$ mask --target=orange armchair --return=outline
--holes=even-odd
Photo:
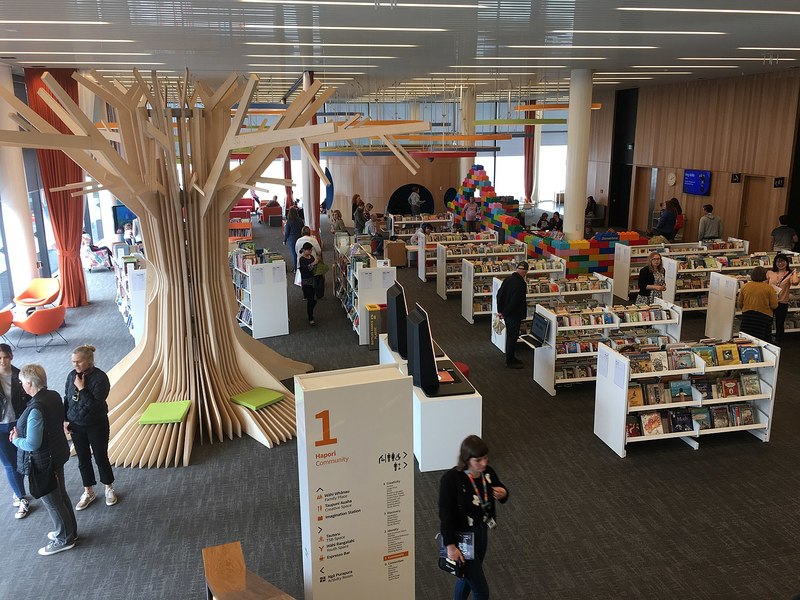
[[[14,302],[17,304],[30,307],[36,307],[54,303],[61,293],[61,288],[60,279],[54,278],[35,278],[27,285],[29,286],[14,298]]]
[[[18,345],[26,331],[34,336],[35,346],[37,354],[43,348],[50,344],[55,338],[53,334],[57,334],[63,341],[65,345],[69,342],[58,332],[58,328],[64,323],[66,308],[62,305],[53,307],[36,309],[25,318],[18,320],[14,320],[13,324],[21,330],[20,336],[17,343],[18,348],[23,346]],[[38,346],[38,337],[49,333],[50,339],[42,346]]]
[[[13,321],[13,315],[12,310],[9,309],[0,311],[0,336],[5,342],[14,347],[14,345],[8,339],[5,334],[9,331],[12,325]]]

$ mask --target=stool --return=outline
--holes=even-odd
[[[465,378],[469,379],[470,370],[469,366],[465,363],[456,361],[452,361],[458,370],[462,373]]]
[[[282,217],[279,215],[269,215],[268,218],[268,226],[273,227],[280,227],[282,224]]]

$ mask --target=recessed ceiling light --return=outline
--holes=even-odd
[[[393,59],[397,57],[391,56],[359,55],[297,55],[275,54],[247,54],[246,57],[253,58],[270,58],[277,59],[281,58],[292,59],[302,59],[309,58],[326,60],[331,59]]]
[[[584,61],[605,60],[605,57],[574,57],[570,56],[548,57],[543,57],[539,56],[535,57],[490,57],[484,56],[482,57],[475,57],[475,60],[496,60],[500,61],[505,60],[515,61],[528,60],[534,61],[543,60],[547,61],[551,60],[562,61]]]
[[[458,69],[486,69],[494,67],[501,69],[525,69],[529,70],[536,69],[547,69],[568,68],[564,65],[535,65],[531,66],[513,65],[487,65],[450,65],[449,68]]]
[[[678,60],[716,61],[755,61],[762,62],[769,59],[771,62],[784,61],[795,61],[795,58],[778,58],[756,57],[678,57]]]
[[[262,71],[252,70],[251,72],[259,74],[280,75],[285,75],[288,73],[285,71]],[[364,75],[364,72],[350,72],[342,71],[340,72],[330,73],[330,75]],[[328,75],[328,73],[315,71],[314,74],[315,77],[324,77]],[[298,73],[298,78],[300,75]]]
[[[0,20],[0,24],[22,24],[45,25],[108,25],[111,23],[104,21],[80,21],[58,20]]]
[[[745,14],[768,15],[800,15],[800,11],[772,10],[750,9],[717,9],[695,8],[675,8],[653,7],[618,7],[617,10],[626,11],[649,12],[667,12],[690,13],[702,13],[713,14],[717,13],[726,14]]]
[[[250,63],[246,66],[253,67],[280,68],[297,68],[307,70],[314,70],[315,65],[311,64],[276,64],[254,63]],[[318,65],[322,68],[377,68],[379,65],[346,65],[348,64],[341,65],[328,64],[324,65]]]
[[[594,75],[605,75],[612,76],[617,75],[621,76],[628,75],[687,75],[693,74],[689,71],[662,71],[640,72],[641,71],[634,72],[595,72]]]
[[[90,52],[82,51],[78,52],[68,51],[20,51],[16,50],[12,53],[19,55],[73,55],[108,56],[149,56],[153,53],[141,52]]]
[[[98,43],[134,43],[134,40],[122,39],[102,39],[80,40],[69,38],[0,38],[0,42],[47,42],[70,43],[80,42],[81,44]]]
[[[631,65],[631,68],[667,69],[676,68],[690,68],[695,69],[699,68],[732,69],[740,68],[735,65],[724,65],[720,64],[718,65]]]
[[[244,45],[269,46],[300,46],[323,47],[359,47],[382,48],[415,48],[419,45],[413,44],[389,44],[349,43],[332,43],[310,42],[263,42],[247,41]]]
[[[307,25],[283,25],[261,24],[245,24],[244,29],[267,29],[272,30],[276,29],[285,30],[322,30],[363,31],[367,32],[380,31],[413,32],[445,32],[449,31],[448,29],[436,28],[415,28],[393,27],[346,26],[329,26]]]
[[[239,0],[244,3],[291,5],[320,5],[343,6],[357,6],[375,8],[379,8],[380,3],[373,1],[335,0]],[[391,8],[442,8],[465,9],[485,9],[491,7],[478,4],[456,4],[434,3],[425,4],[421,3],[413,3],[392,1],[394,2],[386,2],[387,6]]]
[[[135,66],[142,65],[162,65],[165,63],[157,62],[122,61],[92,61],[90,65],[131,65]],[[48,65],[81,65],[86,64],[82,61],[48,61]],[[33,65],[35,61],[20,61],[19,64],[24,65]]]
[[[800,51],[800,47],[739,47],[736,49],[743,50],[768,51]]]
[[[552,44],[550,45],[513,45],[501,46],[505,48],[522,49],[548,49],[552,50],[569,49],[657,49],[659,46],[646,46],[624,45],[570,45]]]
[[[639,80],[652,80],[654,77],[614,77],[615,80],[626,80],[624,81],[632,80],[630,81]],[[600,77],[593,77],[593,81],[596,83],[604,82],[608,79]]]
[[[725,32],[705,31],[683,31],[661,30],[585,30],[566,29],[562,30],[551,30],[551,33],[593,34],[620,34],[675,35],[725,35]]]

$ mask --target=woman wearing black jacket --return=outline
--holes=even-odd
[[[466,600],[471,592],[473,600],[485,600],[489,598],[489,590],[482,566],[488,545],[488,530],[495,528],[495,502],[505,503],[508,498],[508,491],[495,472],[488,464],[488,447],[480,437],[472,435],[464,439],[461,445],[458,465],[441,477],[439,499],[440,532],[449,559],[465,564],[465,577],[457,580],[454,595],[455,600]],[[472,534],[472,544],[463,545],[463,533]],[[458,547],[462,540],[462,548]]]
[[[13,505],[17,508],[15,518],[20,519],[26,517],[29,511],[29,502],[25,496],[24,478],[17,470],[17,449],[9,439],[9,435],[14,428],[18,419],[25,409],[30,397],[24,392],[19,377],[19,369],[12,365],[13,354],[10,345],[0,342],[0,460],[5,470],[7,479],[13,493]]]
[[[654,298],[661,298],[663,292],[666,288],[665,283],[665,272],[660,253],[654,251],[650,253],[648,260],[648,264],[641,268],[638,280],[639,288],[639,292],[636,303],[651,303]]]
[[[94,346],[83,345],[73,350],[72,357],[73,369],[66,378],[64,401],[65,423],[65,431],[72,434],[72,438],[79,461],[79,469],[85,490],[75,508],[78,512],[88,507],[96,498],[93,488],[96,482],[92,461],[92,455],[98,468],[100,480],[105,486],[105,503],[110,506],[116,504],[118,500],[113,487],[114,476],[107,453],[110,433],[107,400],[110,389],[109,379],[105,373],[94,365]]]

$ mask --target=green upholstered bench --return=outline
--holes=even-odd
[[[143,425],[156,424],[177,423],[182,422],[188,412],[191,405],[191,401],[185,400],[186,401],[158,402],[151,403],[139,418],[139,424]]]
[[[230,400],[235,403],[255,411],[259,410],[269,405],[277,402],[284,398],[284,393],[266,388],[257,387],[245,392],[235,395]]]

